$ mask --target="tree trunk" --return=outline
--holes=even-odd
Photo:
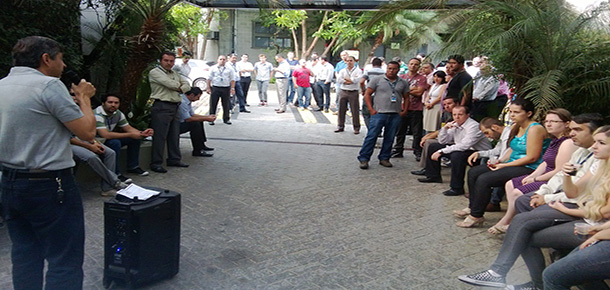
[[[312,41],[312,42],[307,50],[304,55],[307,56],[309,56],[317,43],[319,39],[319,36],[316,36]],[[317,31],[317,33],[321,32],[323,30],[326,18],[327,18],[328,12],[326,10],[320,25]]]
[[[336,43],[338,39],[339,38],[335,36],[328,45],[325,49],[321,56],[329,56],[328,54]]]
[[[296,33],[297,32],[293,29],[291,29],[291,32],[293,39],[295,51],[294,50],[295,55],[295,59],[300,59],[299,45]]]
[[[372,47],[370,52],[368,53],[367,58],[365,64],[371,63],[370,62],[374,56],[375,50],[383,43],[384,33],[383,31],[380,31],[374,42],[374,44]]]
[[[301,58],[306,59],[306,58],[308,55],[306,54],[307,38],[307,32],[305,20],[304,19],[301,23],[301,34],[302,42],[301,40],[302,53]]]

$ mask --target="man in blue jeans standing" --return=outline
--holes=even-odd
[[[406,115],[409,102],[409,84],[404,80],[397,76],[400,66],[396,61],[390,61],[387,66],[386,75],[373,77],[368,84],[364,99],[367,106],[371,114],[368,131],[358,157],[361,169],[367,169],[378,137],[382,129],[384,130],[381,150],[378,156],[380,165],[387,167],[393,167],[389,160],[391,156],[391,149],[394,137],[402,116]]]
[[[150,174],[139,167],[140,139],[152,136],[154,132],[151,128],[141,131],[131,126],[127,121],[124,114],[118,109],[120,105],[120,97],[116,94],[106,94],[101,97],[102,104],[95,109],[96,125],[97,134],[101,137],[106,139],[105,145],[111,148],[116,154],[116,168],[109,168],[114,171],[122,182],[126,182],[127,178],[120,174],[119,163],[121,147],[127,145],[127,172],[144,176]]]
[[[59,79],[65,67],[62,50],[57,42],[46,37],[30,36],[19,40],[12,50],[14,65],[7,77],[0,80],[0,138],[2,177],[1,184],[3,213],[12,243],[11,259],[12,265],[13,288],[17,290],[28,289],[50,289],[82,289],[83,280],[84,240],[84,217],[81,197],[73,177],[71,169],[75,164],[69,142],[72,133],[82,140],[94,143],[95,131],[95,119],[90,100],[95,93],[95,87],[84,80],[71,85],[74,99]],[[47,261],[47,273],[43,273]]]

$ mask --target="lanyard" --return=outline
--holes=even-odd
[[[579,157],[579,162],[578,160],[577,164],[581,165],[585,163],[593,154],[593,152],[591,152],[582,160],[581,161]]]

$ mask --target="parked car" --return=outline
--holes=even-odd
[[[205,92],[207,88],[207,80],[209,77],[210,71],[210,67],[216,63],[212,61],[207,62],[202,60],[191,59],[188,63],[191,68],[188,78],[189,82],[191,82],[191,86],[198,87],[202,89]]]

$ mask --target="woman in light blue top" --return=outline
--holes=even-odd
[[[550,142],[546,129],[540,124],[532,120],[535,113],[535,106],[531,101],[524,99],[516,99],[510,106],[510,116],[513,124],[508,142],[510,148],[500,160],[477,166],[471,169],[468,174],[469,200],[469,208],[453,212],[458,216],[465,217],[464,221],[456,224],[461,227],[471,227],[483,224],[485,209],[490,200],[493,187],[501,187],[509,180],[518,176],[530,174],[542,161],[542,154]]]

